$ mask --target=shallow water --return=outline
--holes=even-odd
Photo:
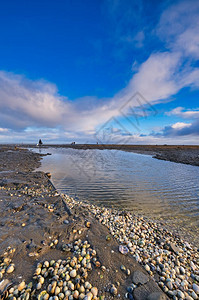
[[[197,238],[199,234],[199,167],[153,159],[151,156],[115,150],[81,150],[62,148],[50,148],[46,149],[40,149],[41,153],[49,152],[53,154],[43,158],[41,170],[52,173],[52,180],[58,191],[65,193],[77,199],[88,200],[94,204],[125,209],[162,221],[168,225],[173,226],[190,239],[197,242]]]

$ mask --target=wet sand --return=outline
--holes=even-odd
[[[88,279],[92,285],[98,287],[100,299],[110,299],[114,298],[110,293],[111,284],[116,285],[118,292],[116,298],[125,299],[126,289],[129,284],[132,283],[132,276],[137,269],[148,277],[147,282],[138,286],[134,293],[134,299],[141,300],[147,299],[152,292],[162,293],[158,285],[140,264],[138,264],[131,254],[123,255],[118,250],[118,243],[114,238],[107,239],[109,232],[108,228],[99,222],[88,208],[80,205],[70,207],[63,197],[59,195],[46,174],[34,171],[39,165],[43,155],[30,152],[27,150],[10,146],[0,146],[0,210],[1,214],[0,223],[0,249],[1,263],[5,257],[9,257],[14,265],[14,272],[8,273],[2,271],[0,288],[2,288],[3,280],[8,279],[12,285],[17,284],[24,280],[26,283],[33,282],[33,292],[29,299],[37,299],[39,292],[35,290],[36,283],[33,279],[34,272],[38,263],[47,260],[52,260],[65,259],[72,254],[62,251],[63,244],[73,243],[76,239],[86,240],[90,243],[91,247],[97,251],[97,258],[100,262],[101,266],[105,266],[105,271],[98,267],[92,264],[92,271],[88,274]],[[119,268],[123,265],[130,270],[129,276]],[[163,293],[161,299],[166,299]],[[86,226],[88,221],[91,226]],[[9,247],[16,250],[11,251]]]

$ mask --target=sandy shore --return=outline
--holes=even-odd
[[[167,296],[174,299],[198,299],[199,291],[199,254],[197,249],[182,240],[157,224],[127,213],[96,207],[87,203],[77,202],[67,196],[58,194],[45,173],[33,171],[40,166],[42,155],[9,146],[0,146],[0,209],[1,215],[0,224],[1,228],[0,235],[0,274],[1,280],[0,289],[4,291],[4,299],[48,299],[52,300],[65,299],[114,299],[112,298],[141,300],[148,299],[167,299]]]

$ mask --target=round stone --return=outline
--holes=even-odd
[[[74,269],[70,272],[70,276],[73,278],[75,278],[77,274],[76,270]]]

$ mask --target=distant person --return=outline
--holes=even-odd
[[[38,144],[40,147],[43,143],[41,139],[40,139]]]

